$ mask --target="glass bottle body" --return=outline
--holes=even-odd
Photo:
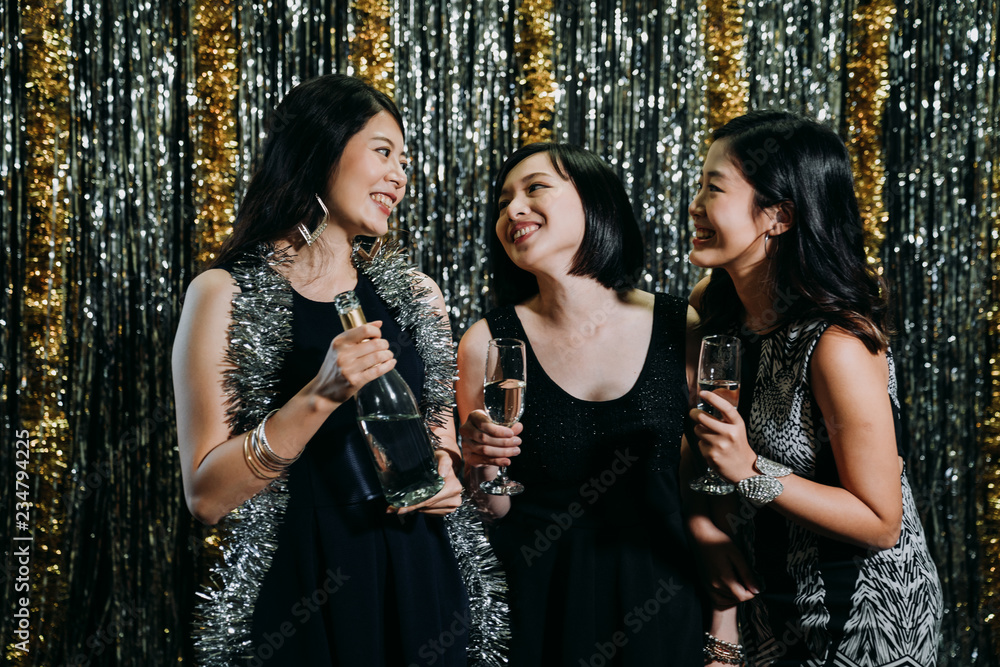
[[[397,371],[393,369],[360,388],[355,395],[359,426],[364,436],[387,502],[394,507],[404,507],[417,504],[435,495],[444,486],[444,480],[438,475],[436,457],[413,393]],[[336,296],[335,302],[345,330],[364,324],[365,319],[356,295],[351,291]]]

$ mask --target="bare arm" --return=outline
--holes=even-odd
[[[517,436],[524,427],[520,423],[508,428],[491,423],[483,410],[483,384],[488,343],[492,336],[485,320],[480,320],[471,327],[461,339],[458,350],[458,364],[459,378],[456,384],[456,399],[461,427],[463,455],[466,465],[466,475],[470,489],[480,507],[492,516],[498,518],[504,516],[510,509],[510,497],[492,496],[477,491],[480,483],[494,478],[498,472],[498,465],[510,465],[510,457],[518,455],[521,442]]]
[[[768,506],[822,535],[875,550],[892,548],[898,540],[902,521],[901,463],[897,454],[891,404],[887,389],[888,371],[884,353],[871,354],[856,337],[836,327],[832,327],[823,334],[814,351],[810,372],[813,394],[823,415],[841,486],[820,484],[793,474],[781,479],[785,490]],[[721,410],[727,423],[720,422],[701,412],[693,412],[703,452],[729,480],[740,480],[756,474],[752,467],[755,455],[746,442],[744,425],[736,410],[725,401],[705,392],[700,395]]]
[[[193,515],[204,523],[213,524],[271,482],[256,476],[247,465],[243,446],[245,433],[230,434],[226,416],[226,396],[223,387],[228,339],[232,297],[239,291],[226,271],[215,268],[200,275],[189,286],[173,348],[172,363],[178,430],[178,440],[186,502]],[[266,434],[271,447],[279,456],[290,458],[297,456],[333,410],[352,396],[360,386],[390,370],[396,364],[386,342],[380,338],[380,322],[374,322],[344,333],[333,340],[322,368],[315,378],[285,404],[267,421]]]

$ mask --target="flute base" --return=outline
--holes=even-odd
[[[700,478],[693,480],[688,484],[691,490],[709,495],[714,495],[718,496],[731,494],[736,490],[736,486],[723,478],[714,470],[710,470],[707,474]]]
[[[481,483],[479,487],[481,491],[489,495],[506,496],[518,495],[524,491],[524,486],[520,483],[516,481],[508,479],[502,479],[498,476],[496,479]]]

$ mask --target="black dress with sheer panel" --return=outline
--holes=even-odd
[[[384,667],[417,664],[465,666],[469,615],[467,598],[442,518],[417,512],[403,517],[390,515],[357,423],[354,399],[335,410],[307,445],[300,458],[288,470],[289,505],[277,535],[277,548],[254,607],[251,628],[252,649],[245,665]],[[333,302],[314,302],[293,291],[292,348],[284,360],[277,405],[282,405],[316,376],[333,338],[344,330]],[[382,333],[397,358],[397,369],[419,400],[424,376],[423,363],[409,336],[404,334],[368,279],[360,275],[356,291],[368,321],[383,320]]]
[[[519,667],[542,665],[589,666],[702,666],[703,620],[694,566],[681,515],[678,475],[681,437],[688,400],[684,362],[686,301],[658,293],[655,300],[652,334],[644,366],[632,389],[615,400],[592,402],[573,397],[551,380],[536,357],[513,306],[499,308],[485,316],[492,336],[524,339],[527,350],[527,377],[521,451],[508,468],[509,476],[525,485],[525,492],[512,498],[511,509],[495,526],[490,539],[506,570],[510,589],[511,629],[510,661]],[[545,363],[587,364],[567,347],[567,357]]]

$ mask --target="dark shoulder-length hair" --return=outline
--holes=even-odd
[[[891,332],[888,317],[887,291],[881,277],[870,267],[865,253],[863,227],[855,192],[849,155],[842,139],[833,131],[810,119],[779,111],[755,111],[730,121],[714,134],[714,141],[727,140],[725,147],[730,158],[755,191],[754,207],[757,212],[784,203],[793,220],[789,231],[769,238],[767,252],[772,258],[771,291],[775,301],[771,321],[822,318],[854,334],[872,353],[885,349]],[[701,302],[704,330],[719,331],[737,324],[744,314],[731,279],[724,270],[714,270]]]
[[[631,203],[619,178],[605,162],[589,151],[575,145],[560,143],[532,143],[517,150],[505,161],[496,178],[492,196],[491,220],[494,225],[499,218],[499,196],[508,175],[523,160],[535,154],[546,152],[554,168],[561,177],[572,182],[580,197],[585,217],[584,235],[570,271],[572,275],[591,277],[606,287],[623,293],[635,286],[643,270],[644,252],[642,240]],[[495,232],[490,234],[490,256],[494,299],[498,305],[518,304],[538,293],[536,277],[512,263]]]
[[[402,117],[391,99],[361,79],[341,74],[330,74],[305,81],[290,90],[275,110],[255,173],[251,179],[237,213],[232,234],[224,244],[212,266],[218,266],[262,242],[285,238],[301,222],[311,231],[323,220],[324,213],[315,196],[324,192],[349,140],[382,110],[390,113],[403,131]]]

